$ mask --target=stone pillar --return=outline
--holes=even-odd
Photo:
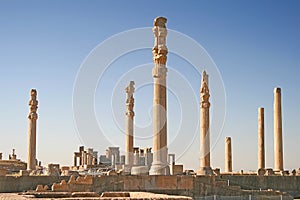
[[[133,164],[134,166],[138,166],[139,164],[139,148],[134,148],[134,155]]]
[[[232,150],[231,137],[226,137],[225,140],[225,172],[232,172]]]
[[[212,169],[210,165],[210,119],[209,112],[210,104],[209,100],[210,96],[208,84],[208,76],[205,70],[202,73],[202,80],[200,92],[200,167],[197,173],[199,175],[212,175],[213,173]]]
[[[277,171],[282,171],[284,170],[283,163],[283,151],[282,132],[282,120],[281,101],[281,89],[279,88],[275,88],[274,91],[274,170]]]
[[[175,165],[175,154],[168,154],[168,161],[169,165]]]
[[[133,124],[134,118],[134,113],[133,109],[134,105],[134,101],[133,94],[135,89],[134,86],[134,81],[130,81],[129,85],[127,86],[125,90],[126,92],[126,127],[125,129],[126,133],[125,152],[125,165],[127,166],[129,173],[131,170],[131,168],[133,164],[133,136],[134,122]]]
[[[92,148],[88,148],[87,151],[87,165],[92,165],[93,159],[93,149]]]
[[[151,175],[169,175],[170,173],[169,167],[167,161],[167,99],[167,95],[166,80],[167,70],[166,66],[167,56],[168,50],[166,46],[166,40],[167,32],[166,25],[167,19],[163,17],[157,17],[154,21],[154,26],[153,31],[155,38],[155,42],[154,46],[152,50],[153,54],[154,66],[152,70],[152,74],[154,79],[154,85],[153,108],[153,161],[149,173]]]
[[[28,134],[28,158],[27,169],[30,170],[35,170],[36,168],[36,130],[38,115],[36,111],[37,111],[38,105],[37,96],[37,92],[35,89],[31,89],[30,93],[31,97],[29,101],[29,113],[28,117],[29,121]]]
[[[82,163],[83,167],[85,165],[87,165],[87,152],[86,151],[82,151],[82,157],[83,165]]]
[[[264,108],[260,107],[262,108],[258,108],[258,169],[265,169],[265,153],[264,136]]]
[[[75,151],[74,154],[73,166],[77,166],[77,155]]]
[[[82,166],[84,165],[83,158],[83,156],[84,146],[80,146],[79,149],[79,156],[80,154],[79,159],[79,165]]]
[[[93,151],[93,158],[92,165],[97,165],[98,163],[98,152],[97,151]]]

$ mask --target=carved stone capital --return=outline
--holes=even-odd
[[[133,118],[135,114],[134,111],[128,110],[126,112],[126,116],[128,116],[132,118],[132,116]]]
[[[37,113],[33,112],[31,113],[30,114],[29,112],[28,119],[33,120],[37,120],[38,118],[38,117]]]

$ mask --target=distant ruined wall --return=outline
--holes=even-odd
[[[22,176],[18,177],[8,176],[0,176],[0,193],[7,192],[21,192],[29,190],[35,190],[37,186],[39,184],[51,186],[54,182],[59,182],[62,180],[68,180],[69,178],[70,177],[62,176],[59,177],[55,176]]]

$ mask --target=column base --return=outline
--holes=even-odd
[[[128,165],[124,165],[123,167],[124,171],[123,170],[124,174],[129,175],[131,174],[131,170],[132,166]]]
[[[149,173],[149,175],[170,175],[170,170],[169,166],[165,163],[159,162],[155,163],[152,163]]]
[[[210,167],[200,167],[197,172],[197,175],[213,175],[214,174],[212,168]]]

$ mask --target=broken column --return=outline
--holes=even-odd
[[[151,175],[170,175],[169,167],[167,161],[167,95],[166,80],[167,70],[166,66],[167,56],[168,50],[166,46],[166,40],[167,32],[166,25],[167,19],[163,17],[157,17],[154,21],[154,26],[153,31],[155,38],[155,42],[154,46],[152,50],[153,54],[154,66],[152,70],[152,74],[154,79],[154,85],[153,108],[153,161],[149,173]]]
[[[225,172],[232,172],[232,150],[231,137],[226,137],[225,140]]]
[[[28,134],[28,158],[27,169],[30,170],[35,170],[36,168],[36,126],[37,124],[36,123],[38,118],[37,111],[36,113],[38,106],[37,96],[37,92],[35,89],[31,89],[30,93],[31,97],[29,101],[29,113],[28,117],[29,121]]]
[[[259,109],[258,107],[258,169],[265,169],[265,156],[264,133],[264,108],[260,107]]]
[[[140,148],[136,147],[135,146],[134,151],[133,164],[134,166],[138,166],[139,164],[139,156],[140,158],[139,153],[139,149]]]
[[[205,70],[202,73],[202,80],[200,92],[200,167],[197,173],[199,175],[212,175],[213,173],[212,169],[210,165],[210,121],[209,112],[210,104],[209,100],[210,96],[208,84],[208,76]]]
[[[282,120],[281,101],[281,89],[279,88],[275,88],[274,91],[274,170],[277,171],[282,171],[284,170],[283,165],[283,155],[282,128]]]
[[[93,159],[93,149],[92,148],[88,148],[87,151],[87,165],[92,165]]]
[[[127,86],[125,90],[126,92],[126,128],[125,130],[126,134],[125,151],[126,155],[125,156],[125,160],[126,170],[130,172],[133,164],[133,153],[134,155],[133,148],[133,132],[134,126],[133,122],[134,118],[134,113],[133,109],[134,105],[134,101],[133,94],[135,89],[134,86],[134,81],[130,81],[129,85]]]

